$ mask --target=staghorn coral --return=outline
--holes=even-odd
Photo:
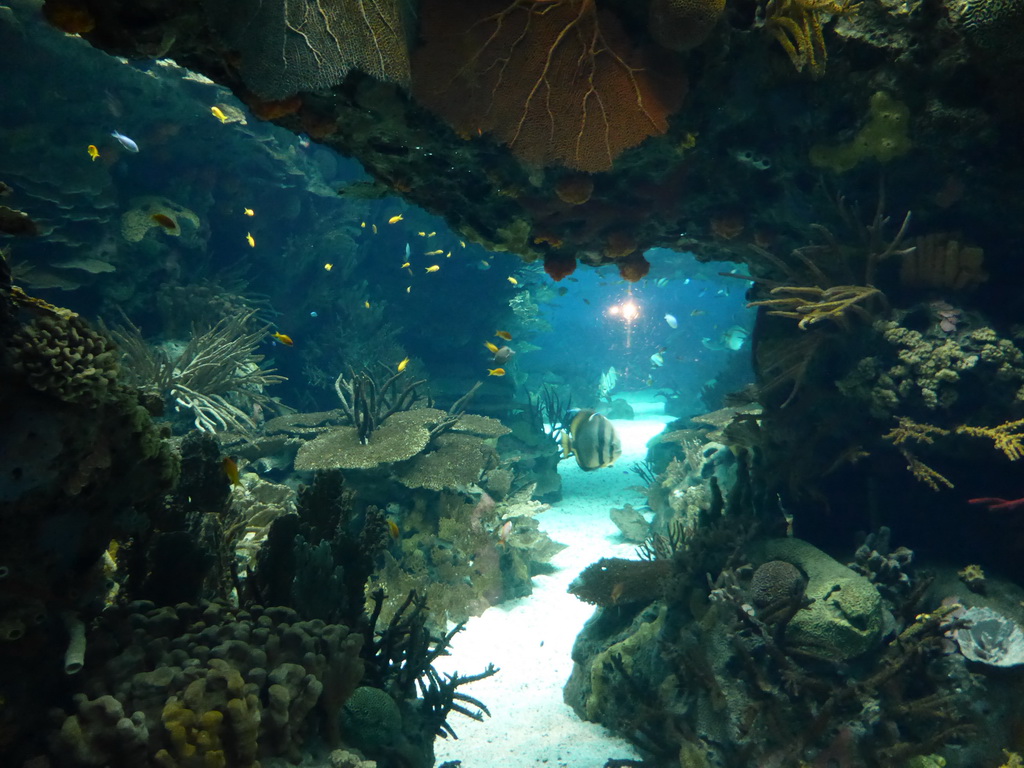
[[[110,398],[119,373],[118,352],[110,340],[90,327],[84,319],[76,315],[50,313],[37,318],[14,333],[7,342],[7,350],[13,370],[24,378],[32,388],[52,395],[67,403],[93,404]]]
[[[1024,419],[1018,419],[992,427],[984,426],[978,427],[966,425],[961,425],[956,430],[958,434],[964,434],[991,439],[995,448],[1003,452],[1011,462],[1024,457]]]
[[[263,99],[280,101],[304,91],[327,90],[341,83],[352,69],[360,70],[380,80],[407,84],[410,76],[404,4],[396,0],[276,0],[258,3],[250,12],[240,13],[238,7],[227,0],[216,0],[203,4],[212,23],[227,44],[241,54],[241,75],[247,87]]]
[[[469,139],[490,132],[530,166],[560,165],[587,172],[608,170],[621,152],[667,130],[667,117],[678,108],[686,87],[685,78],[639,50],[633,50],[621,24],[609,10],[598,9],[594,0],[556,0],[539,4],[528,0],[429,0],[421,4],[421,35],[425,42],[413,57],[413,91],[415,98]]]
[[[263,356],[255,353],[257,348],[267,334],[267,326],[250,329],[256,312],[252,310],[242,314],[226,317],[202,334],[194,327],[191,340],[176,354],[153,348],[145,342],[139,329],[130,323],[111,332],[122,348],[127,382],[164,399],[175,411],[187,414],[197,429],[207,432],[230,430],[244,433],[256,427],[253,417],[243,407],[258,404],[262,407],[274,406],[274,401],[263,391],[266,386],[286,380],[269,369],[261,366]]]

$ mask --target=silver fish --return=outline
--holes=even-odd
[[[110,135],[114,138],[126,149],[133,153],[139,153],[139,148],[136,142],[130,138],[122,134],[115,130]]]
[[[494,362],[500,366],[502,366],[516,353],[509,346],[501,346],[494,354]]]

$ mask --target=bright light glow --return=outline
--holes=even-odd
[[[617,305],[612,305],[608,310],[608,314],[614,316],[618,316],[621,308]]]
[[[621,311],[623,319],[628,322],[631,322],[637,318],[639,314],[639,306],[630,299],[621,306]]]

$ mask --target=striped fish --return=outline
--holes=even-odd
[[[621,443],[612,423],[604,416],[588,409],[567,412],[564,422],[569,426],[562,432],[562,459],[574,454],[580,468],[586,472],[613,465],[621,454]]]

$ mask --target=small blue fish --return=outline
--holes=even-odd
[[[316,318],[318,317],[318,313],[315,311],[311,311],[310,313],[310,317],[312,318]]]
[[[115,130],[110,135],[114,138],[126,149],[133,153],[139,153],[139,148],[136,142],[130,138],[122,134]]]

